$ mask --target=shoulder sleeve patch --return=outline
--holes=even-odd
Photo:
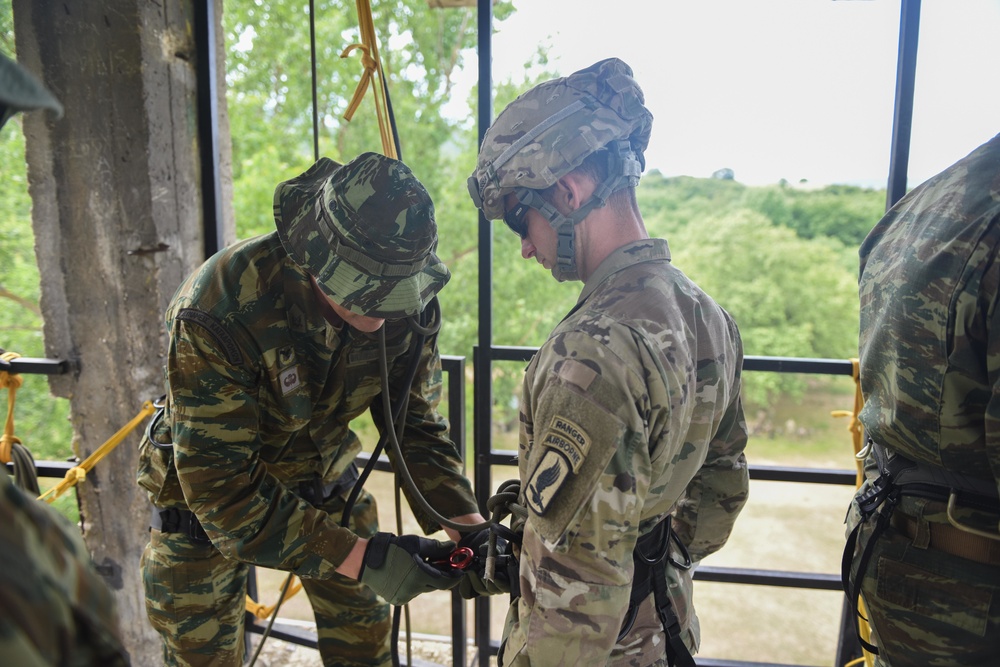
[[[528,481],[526,492],[526,500],[531,509],[540,516],[544,516],[557,492],[569,476],[569,464],[564,456],[554,450],[547,450]]]
[[[243,365],[243,359],[242,354],[233,337],[227,330],[221,321],[209,314],[193,308],[183,308],[176,314],[175,319],[191,322],[204,328],[208,333],[224,351],[227,359],[232,365]]]
[[[541,439],[541,446],[554,448],[562,453],[570,464],[574,473],[578,473],[591,445],[591,439],[583,429],[571,420],[557,415],[552,419],[547,431],[543,435]]]

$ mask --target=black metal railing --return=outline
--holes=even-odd
[[[696,571],[695,580],[742,585],[759,585],[829,591],[841,590],[840,574],[811,573],[760,569],[703,566]],[[466,439],[465,396],[465,356],[442,356],[442,364],[447,384],[447,411],[453,439],[464,456]],[[750,476],[753,480],[843,485],[856,485],[856,470],[750,465]],[[773,357],[746,357],[743,370],[751,371],[853,376],[853,366],[850,360],[804,359]],[[476,443],[474,447],[473,475],[479,503],[483,508],[492,488],[491,470],[494,465],[511,466],[516,460],[516,451],[492,449],[492,442]],[[453,591],[451,606],[451,642],[454,667],[467,666],[466,603],[457,593]],[[478,651],[480,665],[489,665],[490,656],[496,654],[500,642],[490,637],[490,608],[488,599],[480,598],[475,601],[476,619],[475,645]],[[69,372],[71,366],[67,362],[42,359],[18,358],[6,370],[17,373],[59,374]],[[316,632],[282,622],[279,617],[269,633],[272,637],[306,647],[317,648]],[[843,665],[860,654],[851,617],[843,612],[835,665]],[[528,362],[536,347],[494,347],[492,361]],[[74,462],[36,461],[39,477],[63,477]],[[766,663],[737,661],[698,657],[700,667],[755,667]],[[248,636],[262,633],[268,624],[248,612],[246,622]],[[248,592],[255,601],[258,597],[256,577],[252,571]],[[392,472],[388,459],[383,455],[376,464],[376,470]],[[369,454],[363,452],[358,459],[358,465],[368,464]]]
[[[841,590],[840,574],[832,574],[702,566],[694,573],[695,580],[733,584],[774,586],[827,591]],[[849,360],[749,356],[744,359],[744,371],[853,376],[853,363]],[[750,476],[753,480],[844,485],[855,486],[857,473],[854,469],[830,469],[750,465]],[[518,452],[481,447],[477,441],[474,456],[474,479],[480,504],[484,507],[492,486],[491,468],[495,465],[511,465]],[[489,638],[491,612],[488,600],[478,599],[475,604],[476,614],[476,644],[480,652],[479,667],[488,667],[490,655],[496,654],[500,643]],[[851,616],[842,611],[841,625],[834,665],[843,665],[860,655]],[[491,350],[491,361],[528,362],[537,348],[494,346]],[[697,663],[702,667],[748,667],[766,664],[699,657]],[[475,351],[477,369],[482,362],[478,347]]]

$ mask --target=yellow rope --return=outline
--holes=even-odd
[[[14,408],[17,389],[23,385],[23,379],[19,374],[6,371],[0,371],[0,388],[8,388],[8,407],[5,425],[3,433],[0,437],[0,464],[6,465],[12,461],[12,449],[14,444],[20,444],[21,440],[14,435]],[[3,352],[0,357],[4,361],[11,361],[22,355],[12,352]]]
[[[856,488],[860,488],[864,480],[864,455],[862,454],[864,438],[864,429],[858,417],[864,405],[864,400],[861,387],[859,367],[859,359],[852,359],[852,376],[855,383],[855,391],[854,406],[852,411],[832,411],[832,417],[850,417],[848,428],[852,436],[855,463],[856,467]],[[863,640],[870,643],[871,639],[871,629],[867,620],[867,611],[863,600],[859,594],[857,602],[860,615],[858,621],[859,634]],[[851,667],[865,663],[867,667],[874,667],[874,655],[862,648],[863,656],[847,663],[844,667]]]
[[[848,428],[852,436],[857,476],[856,477],[856,487],[860,487],[864,480],[864,457],[859,458],[863,446],[864,436],[863,427],[858,417],[864,405],[864,400],[861,388],[858,359],[852,359],[852,374],[855,384],[855,391],[854,406],[852,411],[837,410],[830,414],[834,417],[850,417]]]
[[[370,0],[356,0],[361,42],[349,45],[341,54],[340,58],[346,58],[355,50],[361,51],[362,64],[364,69],[360,81],[344,115],[344,119],[349,122],[360,105],[369,87],[372,86],[383,149],[383,154],[394,159],[399,159],[393,138],[383,91],[384,74],[380,59],[371,8]]]
[[[258,619],[265,620],[274,612],[275,608],[292,597],[302,589],[302,585],[299,578],[295,577],[286,591],[274,605],[266,606],[253,600],[248,594],[246,597],[246,610],[252,614]]]
[[[63,480],[38,498],[50,503],[77,484],[85,481],[86,475],[93,467],[113,450],[140,423],[154,413],[156,409],[151,401],[146,401],[138,414],[82,462],[68,471]]]

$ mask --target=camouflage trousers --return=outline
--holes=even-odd
[[[875,543],[861,590],[872,632],[872,643],[880,650],[874,664],[878,667],[904,667],[917,665],[929,667],[968,667],[997,665],[1000,654],[1000,566],[982,564],[922,545],[921,534],[926,533],[928,522],[921,518],[913,539],[890,526]],[[874,523],[872,518],[861,530],[851,572],[855,577],[861,551],[867,543]]]
[[[162,639],[164,664],[173,667],[238,667],[244,661],[244,619],[249,565],[227,559],[211,544],[194,541],[182,533],[163,533],[152,529],[150,541],[143,554],[141,564],[148,619]],[[381,666],[390,664],[390,619],[388,606],[367,587],[349,578],[334,575],[330,580],[302,580],[315,615],[319,648],[324,666]],[[352,512],[350,528],[363,537],[373,536],[378,528],[375,498],[363,491]],[[339,518],[346,503],[341,497],[326,500],[321,508]]]

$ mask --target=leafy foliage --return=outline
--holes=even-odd
[[[28,193],[24,139],[19,115],[15,115],[0,130],[0,157],[4,178],[0,180],[0,350],[16,353],[23,357],[45,357],[39,301],[39,275],[34,253],[34,240],[31,224],[31,201]],[[45,377],[22,375],[22,386],[15,393],[15,434],[37,459],[64,459],[72,454],[71,429],[68,419],[69,401],[50,396]],[[13,22],[10,3],[0,3],[0,52],[14,58]],[[9,395],[5,390],[0,396],[0,404],[6,408]]]

